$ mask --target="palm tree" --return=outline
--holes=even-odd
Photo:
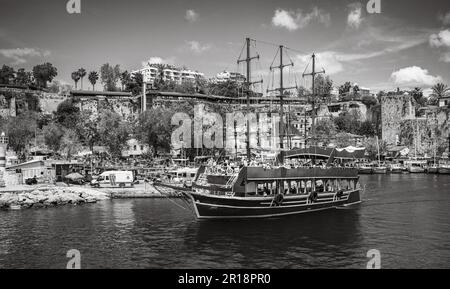
[[[75,90],[77,90],[77,84],[81,77],[79,73],[79,71],[74,71],[76,72],[72,72],[71,77],[74,80],[75,84]]]
[[[442,83],[437,83],[431,88],[433,92],[430,96],[428,102],[431,105],[437,105],[438,103],[440,98],[444,97],[449,91],[450,93],[450,88],[446,85]]]
[[[81,91],[83,88],[83,79],[86,75],[86,70],[84,68],[80,68],[78,71],[79,74],[81,79]]]
[[[97,72],[95,71],[91,71],[88,76],[88,78],[90,82],[92,85],[93,90],[95,90],[95,85],[97,81],[99,78],[99,76]]]
[[[125,71],[120,74],[120,79],[122,87],[122,90],[124,90],[124,87],[130,82],[131,78],[131,76],[129,72],[127,71]]]

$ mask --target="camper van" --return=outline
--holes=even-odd
[[[132,171],[105,171],[96,178],[91,181],[91,186],[96,187],[127,187],[125,186],[132,187],[133,185],[134,177]]]

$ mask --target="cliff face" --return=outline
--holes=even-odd
[[[66,96],[55,93],[49,93],[35,90],[12,88],[6,88],[2,87],[0,90],[0,115],[4,118],[11,117],[32,111],[36,111],[45,114],[50,114],[55,111],[58,105],[66,99]]]
[[[92,97],[88,98],[84,98],[76,100],[79,105],[81,111],[91,111],[92,116],[96,116],[100,111],[105,110],[110,110],[115,112],[122,116],[124,120],[130,121],[134,119],[138,116],[140,111],[139,106],[139,101],[131,98],[117,97],[112,98],[98,97]]]
[[[428,108],[422,116],[416,118],[412,97],[405,95],[400,96],[390,96],[382,97],[382,138],[389,145],[395,144],[397,140],[402,144],[408,146],[412,154],[424,155],[433,156],[436,150],[436,155],[441,155],[444,151],[448,150],[448,137],[450,133],[450,110],[447,108]]]
[[[389,145],[394,145],[399,138],[401,133],[401,125],[403,121],[413,119],[415,118],[415,112],[413,104],[413,100],[412,96],[406,95],[397,95],[393,96],[382,96],[381,101],[381,110],[382,132],[382,140],[386,142]]]

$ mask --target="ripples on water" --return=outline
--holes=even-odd
[[[66,253],[69,249],[78,249],[81,253],[81,268],[365,268],[368,259],[365,255],[369,249],[378,249],[381,253],[381,267],[386,268],[450,268],[450,262],[450,189],[450,176],[418,175],[383,175],[361,176],[361,182],[366,185],[365,202],[351,209],[332,210],[274,219],[214,221],[197,221],[190,211],[183,210],[164,199],[115,200],[75,207],[70,206],[46,209],[0,212],[0,268],[65,268],[67,262]]]

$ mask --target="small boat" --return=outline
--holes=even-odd
[[[425,171],[425,169],[421,164],[417,163],[410,163],[410,165],[408,167],[408,172],[411,173],[424,173]]]
[[[397,163],[393,164],[391,164],[389,168],[389,172],[393,174],[395,174],[400,173],[400,174],[404,172],[404,168],[401,164]]]
[[[448,164],[442,164],[444,165],[439,165],[438,169],[438,173],[441,174],[450,174],[450,165]]]
[[[387,170],[387,167],[381,164],[381,160],[380,151],[379,147],[378,136],[376,136],[377,143],[378,157],[378,161],[377,165],[374,166],[373,171],[376,174],[386,174]]]
[[[358,166],[358,174],[373,174],[374,172],[374,170],[372,166],[370,165],[362,165]]]
[[[431,165],[433,166],[430,166],[426,169],[427,173],[432,174],[437,174],[439,169],[439,166],[435,165]]]
[[[387,172],[387,167],[385,166],[380,166],[378,165],[373,168],[373,173],[376,174],[386,174]]]

